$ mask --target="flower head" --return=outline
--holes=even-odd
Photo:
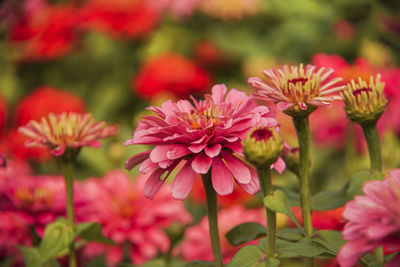
[[[348,83],[347,89],[341,92],[343,99],[345,103],[345,110],[348,116],[352,121],[360,123],[372,122],[376,122],[379,118],[385,109],[387,102],[387,100],[383,93],[384,89],[385,83],[380,81],[380,74],[378,74],[374,82],[373,76],[370,77],[369,84],[365,81],[359,78],[357,84],[353,79],[349,85]]]
[[[173,181],[172,188],[172,196],[177,199],[184,199],[190,193],[196,173],[207,174],[211,168],[211,178],[213,186],[217,193],[221,195],[227,195],[233,192],[233,178],[246,191],[252,195],[259,190],[255,183],[256,175],[250,171],[249,166],[237,156],[243,154],[241,142],[246,136],[248,131],[254,127],[263,125],[267,127],[276,126],[276,120],[271,117],[275,114],[267,107],[258,105],[246,94],[233,88],[225,97],[227,90],[226,85],[214,85],[211,95],[206,95],[204,101],[197,101],[193,98],[194,106],[188,100],[181,100],[176,103],[169,101],[165,102],[161,107],[150,107],[158,116],[146,116],[139,123],[132,139],[127,141],[124,145],[142,144],[155,146],[154,149],[135,155],[128,160],[125,166],[129,171],[141,162],[140,171],[150,175],[145,186],[145,195],[152,199],[166,179],[159,177],[164,173],[169,174],[180,162],[184,165]]]
[[[248,82],[255,87],[261,89],[257,94],[254,94],[254,98],[259,100],[277,103],[277,107],[288,114],[294,116],[308,114],[315,110],[318,106],[330,106],[332,101],[342,99],[336,94],[344,89],[344,86],[336,85],[343,79],[339,78],[328,79],[334,69],[329,68],[317,68],[311,65],[304,67],[301,63],[299,66],[290,66],[285,65],[282,69],[270,69],[264,70],[264,74],[270,79],[271,84],[267,84],[260,79],[255,77],[251,77]]]
[[[277,160],[281,153],[283,149],[283,141],[282,139],[274,128],[267,128],[262,126],[254,128],[243,142],[244,153],[248,161],[257,166],[269,166]]]
[[[89,244],[85,249],[85,254],[89,256],[94,256],[105,252],[108,264],[107,266],[114,266],[123,259],[124,247],[135,264],[141,264],[147,260],[155,257],[159,251],[166,252],[169,246],[169,242],[167,234],[163,231],[174,222],[183,224],[190,223],[191,217],[184,207],[184,203],[174,201],[169,193],[168,186],[161,189],[156,199],[152,201],[143,196],[143,191],[144,177],[137,177],[134,182],[126,173],[119,171],[111,171],[105,175],[102,179],[91,178],[83,182],[80,186],[89,201],[86,205],[82,207],[78,213],[83,215],[84,221],[95,221],[101,224],[104,234],[115,242],[117,246],[107,246],[99,244]]]
[[[40,122],[31,120],[27,125],[19,128],[19,131],[31,138],[26,143],[27,146],[44,146],[50,148],[55,156],[62,156],[67,148],[80,148],[84,146],[98,147],[102,145],[97,139],[108,137],[114,135],[114,127],[106,127],[105,122],[95,122],[91,114],[63,113],[57,115],[50,113],[47,117],[43,117]]]
[[[349,267],[354,265],[360,257],[369,251],[381,246],[385,245],[388,250],[393,251],[400,249],[399,237],[400,231],[400,170],[397,169],[390,172],[389,176],[384,181],[374,181],[364,184],[363,189],[364,195],[354,197],[356,198],[346,204],[343,214],[348,221],[342,233],[345,240],[350,241],[343,246],[338,255],[338,261],[342,267]],[[400,262],[399,258],[395,256],[396,264],[392,266],[399,266]]]

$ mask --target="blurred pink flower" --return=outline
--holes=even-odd
[[[6,265],[15,267],[18,266],[25,266],[23,263],[22,257],[20,253],[17,248],[17,245],[23,245],[27,246],[31,244],[30,240],[29,223],[27,219],[21,214],[14,212],[0,212],[0,259],[7,259],[11,260],[10,265]]]
[[[155,146],[154,149],[134,155],[126,163],[125,168],[130,170],[142,162],[140,169],[141,173],[149,174],[143,193],[149,198],[153,198],[167,178],[160,178],[164,173],[168,176],[171,172],[181,161],[185,164],[176,176],[172,184],[172,196],[176,199],[183,199],[187,197],[192,188],[197,173],[206,174],[211,169],[211,176],[213,187],[218,194],[225,195],[232,193],[234,185],[233,179],[247,192],[254,195],[258,190],[256,173],[243,161],[234,154],[242,155],[243,149],[241,143],[250,129],[256,126],[264,125],[267,127],[276,126],[273,110],[265,106],[259,106],[246,94],[233,88],[225,97],[227,90],[226,85],[215,85],[212,89],[212,95],[207,94],[204,101],[198,101],[193,98],[194,107],[188,100],[181,100],[175,103],[169,100],[162,104],[161,108],[155,107],[148,107],[158,115],[156,116],[146,116],[140,121],[132,139],[127,141],[124,145],[142,144]]]
[[[19,131],[29,137],[26,146],[41,146],[50,148],[55,156],[62,156],[67,148],[80,148],[84,146],[90,146],[96,148],[102,146],[98,139],[108,137],[114,135],[115,130],[113,126],[107,128],[105,122],[95,122],[95,121],[90,113],[84,115],[76,113],[63,113],[56,115],[51,113],[46,117],[42,117],[41,122],[31,121],[26,125],[19,128]]]
[[[184,203],[174,201],[170,196],[168,188],[164,187],[159,193],[157,198],[152,201],[143,196],[143,191],[144,177],[137,177],[135,181],[131,180],[128,175],[121,171],[114,171],[107,173],[103,179],[91,178],[82,183],[81,187],[90,202],[84,207],[80,211],[85,221],[94,221],[98,222],[102,225],[103,233],[119,245],[115,246],[107,246],[99,244],[89,244],[85,250],[86,256],[94,256],[105,252],[109,264],[114,265],[122,259],[124,247],[128,244],[130,257],[135,264],[140,264],[156,256],[159,250],[166,252],[169,246],[169,239],[163,230],[169,226],[174,222],[189,223],[191,221],[191,217],[184,207]]]
[[[15,175],[0,177],[2,181],[0,184],[0,210],[3,211],[15,212],[23,216],[27,222],[35,227],[39,234],[42,234],[45,226],[49,223],[53,222],[56,218],[65,215],[65,187],[63,178],[60,176],[53,177],[49,176],[41,176]]]
[[[179,16],[182,17],[190,16],[193,12],[201,0],[151,0],[149,1],[148,1],[150,7],[160,11],[160,10],[164,10],[169,11],[174,14]]]
[[[396,169],[391,171],[384,181],[379,180],[366,183],[363,187],[363,191],[366,195],[357,196],[351,201],[346,204],[343,214],[348,221],[342,233],[345,240],[349,240],[341,249],[338,255],[338,261],[342,267],[349,267],[354,265],[360,257],[371,250],[383,245],[389,250],[394,251],[400,249],[400,169]],[[400,260],[397,256],[391,263],[394,266],[399,266]]]
[[[234,247],[230,245],[225,236],[226,233],[234,227],[245,222],[257,222],[265,225],[265,217],[263,209],[252,209],[246,210],[243,206],[237,205],[229,208],[220,210],[218,214],[218,223],[220,234],[221,247],[224,261],[226,263],[230,260],[240,247]],[[185,238],[177,250],[182,253],[183,258],[187,261],[199,260],[206,261],[213,261],[213,255],[211,247],[210,239],[205,237],[209,236],[209,228],[207,216],[201,220],[199,224],[189,227],[185,232]]]
[[[267,102],[272,102],[277,103],[278,110],[298,112],[309,110],[313,107],[330,107],[332,101],[341,99],[338,93],[346,87],[337,84],[343,79],[339,78],[328,78],[335,71],[331,68],[317,67],[309,64],[305,67],[301,64],[298,66],[289,66],[285,65],[282,69],[264,69],[264,73],[269,79],[272,84],[268,84],[259,78],[255,77],[249,78],[248,83],[259,89],[258,93],[254,94],[254,98],[260,100]]]

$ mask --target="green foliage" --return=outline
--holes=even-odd
[[[347,200],[346,189],[347,189],[347,185],[337,190],[329,190],[320,192],[313,196],[312,195],[311,202],[311,209],[313,210],[317,210],[321,211],[335,209],[344,206]]]
[[[343,238],[341,232],[333,230],[319,230],[315,235],[312,240],[322,245],[328,249],[335,254],[337,254],[342,246],[347,242],[343,240]]]
[[[235,255],[232,259],[227,265],[227,267],[258,267],[265,266],[264,259],[264,253],[258,246],[252,245],[247,245],[249,246],[242,247]]]
[[[184,266],[187,267],[213,267],[215,266],[213,262],[197,261],[193,261],[188,263]]]
[[[151,260],[142,265],[138,266],[139,267],[168,267],[168,266],[163,259],[154,259],[156,260]],[[185,263],[183,261],[175,259],[173,259],[169,264],[170,267],[184,267],[185,265]],[[126,267],[133,267],[135,266],[131,264],[128,265],[130,266],[126,265]],[[117,266],[120,267],[125,267],[125,266]],[[208,265],[207,267],[209,267]]]
[[[373,174],[370,174],[370,172],[365,170],[362,170],[353,175],[350,179],[348,187],[346,192],[347,198],[348,200],[352,200],[355,196],[363,194],[362,187],[364,183],[369,181],[376,180],[383,180],[384,176],[382,173],[377,172]]]
[[[76,235],[87,241],[102,243],[108,245],[115,245],[115,243],[111,240],[104,236],[102,232],[101,225],[97,223],[93,222],[86,222],[88,223],[83,223],[76,225]]]
[[[302,228],[299,222],[295,216],[290,208],[290,206],[287,198],[284,192],[280,190],[275,190],[273,195],[264,197],[264,205],[269,209],[272,211],[285,214],[286,215],[295,223],[297,227]]]
[[[226,233],[226,237],[230,244],[234,246],[237,246],[242,244],[253,240],[264,236],[266,235],[266,228],[262,225],[258,223],[254,222],[247,222],[236,226]]]
[[[335,255],[328,249],[314,240],[308,238],[304,238],[297,242],[291,242],[279,239],[277,240],[276,244],[276,248],[278,252],[278,257],[281,258],[305,257],[334,257]]]
[[[278,231],[277,230],[276,236],[277,238],[289,241],[298,241],[304,238],[304,233],[302,229],[296,228],[285,228]]]

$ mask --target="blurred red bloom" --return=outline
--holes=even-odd
[[[63,56],[72,50],[77,40],[77,36],[75,32],[75,28],[77,21],[76,11],[72,6],[50,5],[35,12],[22,17],[14,26],[10,31],[10,43],[17,46],[21,49],[20,55],[22,60],[54,59]]]
[[[205,40],[196,44],[194,48],[194,53],[197,61],[206,66],[212,67],[216,65],[220,65],[224,64],[227,60],[226,56],[225,55],[215,44],[210,41]]]
[[[7,108],[7,104],[5,100],[0,93],[0,134],[6,122],[8,112]]]
[[[343,228],[345,224],[345,222],[344,218],[342,214],[345,207],[341,207],[336,209],[324,211],[312,211],[312,215],[311,215],[313,227],[318,230],[337,230],[341,231]],[[301,208],[297,207],[292,208],[292,209],[296,217],[299,221],[301,224],[302,222]]]
[[[245,222],[257,222],[265,225],[265,220],[264,209],[252,209],[246,210],[243,206],[238,205],[225,209],[218,212],[218,223],[220,234],[221,248],[224,261],[226,264],[239,249],[241,246],[234,247],[230,245],[225,236],[226,233],[234,227]],[[213,256],[209,237],[209,228],[207,216],[205,216],[198,224],[188,228],[185,232],[185,239],[177,249],[182,252],[183,258],[187,261],[199,260],[206,261],[213,261]],[[252,245],[258,241],[253,241]]]
[[[106,0],[89,0],[88,3],[81,8],[80,27],[87,29],[103,32],[119,37],[142,37],[146,36],[157,26],[160,14],[154,9],[149,7],[145,1],[133,0],[116,0],[112,1]]]
[[[137,177],[135,181],[132,181],[127,174],[121,171],[113,171],[108,173],[103,179],[91,178],[82,183],[81,187],[88,200],[88,205],[77,211],[78,217],[80,213],[85,221],[95,221],[102,224],[103,233],[119,245],[115,246],[108,246],[100,244],[90,244],[84,249],[87,256],[91,257],[105,252],[108,266],[115,266],[123,258],[124,247],[129,248],[128,253],[135,264],[141,264],[147,260],[156,256],[159,251],[166,252],[169,246],[169,239],[163,230],[175,222],[188,223],[191,221],[191,217],[184,207],[183,202],[177,202],[170,195],[170,189],[166,186],[161,188],[157,196],[154,200],[147,199],[143,194],[144,183],[146,179],[143,177]]]
[[[185,97],[192,93],[205,91],[210,83],[210,78],[207,73],[194,62],[179,55],[170,53],[158,56],[147,61],[137,75],[132,79],[132,86],[138,94],[146,98],[150,98],[158,93],[169,92],[179,97]]]
[[[25,125],[31,120],[40,121],[42,117],[46,116],[50,113],[58,114],[59,113],[66,112],[85,113],[86,109],[85,105],[82,99],[75,95],[71,93],[47,86],[41,86],[43,87],[38,87],[35,91],[23,98],[18,104],[16,108],[16,120],[17,126]]]

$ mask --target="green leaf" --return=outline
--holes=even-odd
[[[311,198],[311,209],[313,210],[317,210],[321,211],[335,209],[344,206],[344,205],[347,201],[347,197],[346,193],[347,185],[337,190],[333,190],[323,191],[318,193]]]
[[[360,171],[355,174],[350,178],[348,188],[346,192],[347,198],[347,200],[352,200],[355,196],[363,194],[362,187],[365,182],[375,180],[382,180],[384,177],[383,173],[377,172],[371,175],[369,171],[363,170],[364,171]]]
[[[18,246],[18,248],[22,253],[26,267],[41,267],[40,254],[37,248],[32,247]]]
[[[343,239],[341,232],[332,230],[321,230],[317,232],[315,236],[312,240],[322,245],[331,251],[335,254],[337,254],[342,246],[347,242]]]
[[[247,222],[234,227],[230,231],[226,233],[226,237],[230,244],[234,246],[237,246],[261,237],[266,236],[266,230],[265,226],[255,222]]]
[[[53,258],[59,253],[64,250],[68,248],[68,247],[75,238],[74,232],[72,228],[68,226],[66,220],[60,219],[47,225],[45,229],[43,238],[40,244],[39,243],[38,251],[40,255],[42,264]]]
[[[77,236],[79,236],[83,239],[87,241],[89,241],[101,243],[108,245],[115,245],[115,243],[111,240],[104,236],[102,232],[101,226],[99,223],[91,222],[86,222],[88,223],[83,223],[76,225]]]
[[[153,259],[155,260],[151,260],[142,265],[138,266],[139,267],[166,267],[166,264],[164,259]],[[172,259],[168,266],[175,267],[184,267],[185,265],[186,264],[182,261],[177,259]],[[135,265],[129,264],[131,265],[128,265],[133,267]]]
[[[254,245],[250,245],[242,247],[237,253],[236,253],[232,259],[227,265],[227,267],[254,267],[259,266],[259,264],[263,261],[264,255],[263,251],[260,250],[260,248]]]
[[[308,238],[305,238],[297,242],[290,242],[285,240],[277,239],[276,246],[278,253],[278,257],[282,258],[303,257],[315,257],[319,256],[326,257],[334,257],[333,253],[325,247],[318,243]]]
[[[298,241],[304,238],[304,236],[303,231],[297,228],[286,228],[279,230],[276,234],[277,238],[282,239],[289,241]]]
[[[197,261],[193,261],[188,263],[184,266],[187,267],[213,267],[215,266],[213,262]]]
[[[270,267],[278,267],[280,265],[280,261],[274,258],[269,257],[266,261],[267,261],[267,266]]]
[[[279,190],[275,190],[273,195],[267,196],[264,199],[264,205],[269,209],[272,211],[282,213],[290,217],[294,223],[295,223],[298,228],[302,229],[302,228],[299,222],[293,213],[289,205],[288,200],[286,196],[283,191]]]

